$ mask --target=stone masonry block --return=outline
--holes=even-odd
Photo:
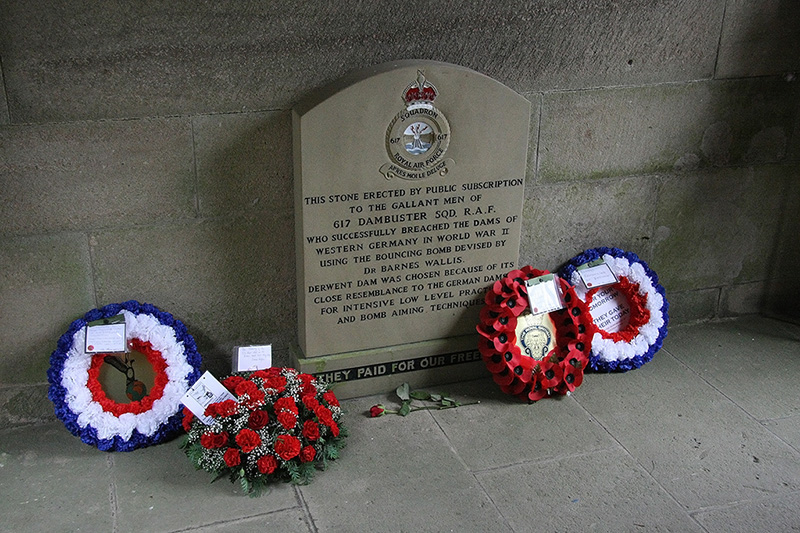
[[[526,187],[526,197],[523,209],[522,238],[520,253],[520,265],[529,265],[541,269],[555,270],[572,257],[588,248],[603,246],[616,247],[634,252],[649,263],[653,224],[652,207],[656,202],[659,179],[653,177],[600,180],[578,184],[545,184]],[[658,264],[651,264],[652,268],[658,271]]]
[[[717,316],[717,309],[720,296],[720,289],[717,288],[675,292],[667,291],[667,299],[669,303],[669,326],[713,319]]]
[[[288,352],[288,345],[295,337],[295,284],[293,254],[293,218],[261,213],[258,217],[231,218],[177,225],[96,232],[91,237],[92,254],[95,260],[98,301],[102,304],[134,299],[151,303],[171,313],[186,324],[196,341],[207,367],[216,373],[229,373],[231,350],[234,345],[273,343],[275,352]]]
[[[782,317],[800,321],[800,308],[795,304],[800,298],[800,288],[793,278],[800,260],[800,198],[800,168],[796,166],[781,208],[783,218],[781,224],[778,237],[775,244],[770,266],[770,277],[767,288],[767,295],[763,311]]]
[[[795,132],[800,87],[777,78],[768,80],[716,81],[634,88],[606,89],[549,94],[544,97],[539,154],[539,181],[560,181],[672,171],[683,171],[706,167],[783,161],[787,156],[789,142]]]
[[[10,119],[7,99],[6,98],[6,93],[4,90],[0,92],[0,125],[10,124]],[[0,87],[5,87],[3,76],[2,69],[0,69]]]
[[[292,182],[292,135],[290,114],[286,112],[255,113],[201,116],[193,118],[193,126],[197,164],[199,208],[201,216],[216,216],[251,210],[266,210],[286,216],[291,214],[293,193]]]
[[[797,170],[795,166],[775,166],[739,168],[676,175],[665,180],[658,201],[653,256],[653,262],[658,265],[661,282],[667,290],[677,291],[712,287],[767,279],[772,259],[772,252],[779,226],[781,201],[787,190],[788,181]]]
[[[789,0],[729,0],[726,6],[725,17],[720,42],[716,76],[722,78],[748,77],[781,74],[800,71],[800,3]]]
[[[61,234],[55,235],[8,238],[0,239],[0,344],[3,348],[0,354],[0,384],[41,383],[46,381],[50,355],[56,347],[58,339],[66,330],[72,321],[94,307],[92,281],[86,236],[81,234]]]
[[[731,317],[744,315],[757,314],[762,310],[766,286],[766,282],[762,281],[724,286],[722,289],[719,307],[719,313],[720,317]]]
[[[520,92],[615,85],[631,85],[711,77],[725,1],[635,0],[622,4],[576,0],[549,0],[522,4],[512,1],[460,3],[457,8],[446,2],[432,3],[403,2],[392,5],[345,0],[338,2],[229,3],[207,0],[103,5],[73,2],[55,4],[8,0],[0,24],[0,41],[12,122],[24,122],[276,109],[287,109],[305,93],[340,77],[348,71],[398,59],[429,59],[459,64],[490,76]]]
[[[195,217],[195,200],[191,129],[187,119],[144,119],[142,120],[87,122],[0,127],[0,235],[25,234],[107,227],[116,227]]]

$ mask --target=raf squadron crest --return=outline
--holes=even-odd
[[[432,104],[439,93],[434,85],[425,79],[422,71],[418,71],[416,80],[408,85],[403,92],[402,97],[406,107],[396,115],[388,127],[386,135],[386,149],[391,162],[382,166],[379,171],[388,179],[396,177],[412,180],[427,178],[437,175],[444,176],[454,164],[453,160],[444,157],[450,142],[450,128],[447,120],[443,113]]]

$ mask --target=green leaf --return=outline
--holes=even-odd
[[[448,398],[442,398],[441,403],[442,406],[445,407],[450,407],[454,406],[454,402]]]
[[[401,400],[406,401],[410,400],[409,387],[408,383],[404,383],[396,389],[396,393]]]
[[[410,397],[417,400],[424,400],[426,401],[431,399],[431,395],[429,392],[422,390],[415,390],[410,393]]]
[[[404,401],[398,413],[401,416],[405,416],[409,414],[410,410],[410,400],[405,400],[407,401]]]
[[[436,402],[440,402],[442,398],[442,395],[440,394],[431,394],[430,396],[430,400]]]

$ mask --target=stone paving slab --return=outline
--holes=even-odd
[[[578,388],[572,397],[558,397],[530,404],[507,397],[489,377],[482,380],[450,386],[446,389],[455,399],[465,402],[481,400],[481,405],[464,406],[450,410],[434,411],[434,416],[455,450],[471,470],[481,470],[523,463],[556,459],[565,456],[590,453],[616,447],[616,443],[608,434],[574,399],[575,395],[580,395],[582,389]]]
[[[467,526],[474,531],[511,531],[491,500],[460,458],[429,413],[415,412],[406,417],[390,415],[372,419],[365,414],[373,404],[384,400],[373,396],[343,402],[350,434],[341,459],[315,478],[313,483],[300,489],[316,528],[321,532],[360,531],[463,531]]]
[[[230,522],[218,523],[190,530],[196,533],[231,533],[254,532],[305,533],[313,533],[300,509],[290,509]]]
[[[295,492],[290,484],[275,484],[268,493],[257,499],[247,497],[238,485],[222,479],[212,484],[213,476],[207,472],[195,470],[179,446],[180,440],[176,439],[163,444],[126,453],[115,453],[112,458],[115,493],[114,507],[118,532],[166,532],[299,507]]]
[[[619,447],[589,455],[576,455],[552,461],[534,461],[515,466],[478,473],[477,477],[516,531],[653,531],[698,532],[703,531],[635,460]]]
[[[16,532],[59,531],[107,532],[112,530],[113,524],[111,513],[112,470],[108,455],[86,445],[72,435],[59,423],[2,432],[0,443],[0,531]]]
[[[747,502],[733,506],[705,512],[695,513],[694,518],[710,533],[746,533],[760,531],[781,532],[800,531],[800,493],[796,492],[787,495],[756,501]]]
[[[660,484],[685,508],[694,510],[759,497],[765,494],[777,494],[800,490],[800,455],[669,353],[670,346],[680,334],[673,331],[667,339],[664,349],[649,363],[629,373],[588,376],[581,388],[580,402]]]
[[[773,321],[754,317],[748,317],[736,322],[723,322],[699,328],[678,328],[670,333],[669,351],[719,391],[756,419],[761,420],[800,415],[800,381],[787,378],[787,368],[800,354],[797,340],[786,335],[781,327],[776,328]],[[800,333],[800,325],[795,330]]]

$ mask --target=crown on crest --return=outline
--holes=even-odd
[[[406,87],[405,91],[403,93],[403,100],[408,105],[419,102],[425,102],[429,103],[434,101],[438,93],[435,87],[426,80],[421,70],[417,70],[417,79]]]

